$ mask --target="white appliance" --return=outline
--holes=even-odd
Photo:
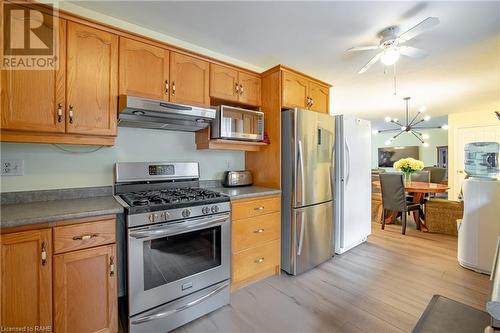
[[[496,248],[497,238],[500,234],[500,181],[477,178],[466,179],[463,185],[464,213],[463,221],[460,225],[458,232],[458,253],[457,257],[460,264],[464,267],[480,272],[489,274],[491,270]]]
[[[334,231],[334,243],[335,253],[341,254],[366,241],[371,232],[371,122],[348,116],[341,115],[336,117],[335,162]]]

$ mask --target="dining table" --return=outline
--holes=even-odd
[[[404,184],[405,192],[412,195],[412,202],[416,204],[421,204],[423,201],[426,193],[443,193],[449,190],[448,185],[435,183],[421,182],[411,181]],[[415,221],[417,229],[424,232],[428,232],[428,228],[425,224],[425,220],[424,216],[421,216],[418,211],[413,211],[413,217]],[[389,224],[396,219],[397,212],[395,212],[387,218],[390,220],[385,223]],[[372,183],[380,188],[380,183],[381,182],[377,181]]]

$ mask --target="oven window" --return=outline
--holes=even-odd
[[[144,264],[144,289],[148,290],[192,275],[221,265],[221,226],[165,237],[144,242],[143,248]]]

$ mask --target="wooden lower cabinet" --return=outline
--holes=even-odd
[[[54,256],[54,316],[55,332],[59,333],[68,332],[118,332],[117,303],[116,263],[115,244],[60,254]]]
[[[116,242],[116,221],[114,216],[110,215],[78,221],[62,221],[61,226],[25,231],[11,231],[0,230],[1,266],[1,303],[0,332],[19,327],[34,331],[39,327],[38,331],[62,333],[118,333]]]
[[[280,273],[280,241],[281,233],[280,196],[268,196],[268,197],[248,199],[244,200],[237,200],[232,203],[232,212],[233,216],[232,225],[232,272],[231,277],[233,290],[255,282],[266,277]]]
[[[1,249],[1,309],[0,328],[2,332],[11,329],[27,327],[28,328],[52,326],[52,258],[51,229],[41,229],[10,234],[0,235]]]

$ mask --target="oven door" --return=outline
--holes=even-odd
[[[132,229],[128,230],[128,275],[129,297],[129,315],[131,316],[158,306],[230,278],[230,215],[226,213],[207,217],[197,218]]]

